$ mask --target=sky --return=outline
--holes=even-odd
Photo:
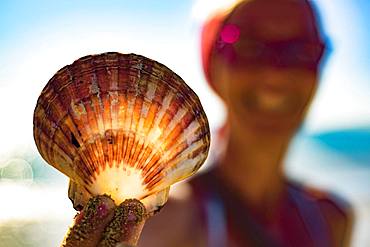
[[[37,0],[33,1],[9,0],[1,0],[0,6],[0,155],[22,146],[34,147],[32,133],[32,118],[37,99],[43,87],[58,69],[85,55],[111,51],[126,53],[134,52],[156,60],[166,65],[182,77],[199,96],[208,116],[212,129],[216,129],[222,122],[225,115],[222,104],[206,85],[201,69],[199,55],[199,32],[201,24],[209,13],[218,6],[231,3],[227,0],[164,0],[158,1],[150,0],[140,1],[118,0],[100,1],[96,0],[84,1],[55,1]],[[370,18],[367,14],[370,10],[370,2],[366,0],[314,0],[322,16],[324,28],[331,42],[331,52],[323,73],[318,93],[305,124],[305,129],[309,132],[317,132],[341,128],[352,128],[370,126],[370,49],[368,42],[370,35]]]

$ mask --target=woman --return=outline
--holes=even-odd
[[[152,244],[159,240],[155,239],[156,227],[162,227],[164,242],[155,246],[332,246],[349,246],[353,218],[351,210],[348,204],[331,194],[308,188],[287,179],[283,173],[283,159],[292,138],[301,124],[317,88],[325,46],[320,28],[311,5],[307,0],[252,0],[239,2],[236,6],[212,17],[205,25],[202,35],[202,60],[206,77],[210,85],[227,106],[228,112],[225,138],[227,142],[225,153],[212,170],[199,176],[191,181],[192,193],[188,200],[181,202],[169,202],[164,211],[147,226],[143,234],[143,246],[148,246],[145,238],[150,238]],[[177,214],[182,214],[181,220],[165,231],[161,222],[174,221]],[[166,245],[165,241],[173,241],[175,245]]]
[[[301,124],[316,90],[320,73],[320,66],[325,48],[322,35],[313,10],[308,0],[250,0],[240,2],[233,8],[213,16],[205,25],[202,36],[202,52],[203,66],[206,77],[211,86],[224,102],[228,109],[227,120],[223,133],[226,144],[225,152],[208,172],[202,174],[191,181],[187,197],[180,200],[170,200],[160,214],[148,220],[139,242],[139,246],[197,247],[199,246],[224,247],[271,246],[349,246],[353,218],[351,209],[348,204],[331,194],[305,187],[284,177],[282,161],[292,138]]]

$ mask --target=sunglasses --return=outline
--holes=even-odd
[[[290,40],[274,42],[262,42],[249,39],[247,40],[239,40],[233,43],[225,43],[222,39],[218,39],[215,46],[216,53],[217,53],[224,57],[231,65],[236,66],[261,65],[268,65],[276,67],[292,67],[310,69],[316,70],[325,51],[325,45],[321,42],[316,42],[301,40]]]

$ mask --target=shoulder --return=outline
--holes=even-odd
[[[351,235],[354,219],[354,212],[353,208],[350,203],[338,195],[334,193],[321,190],[312,187],[304,186],[301,191],[318,205],[324,217],[330,228],[330,232],[335,243],[335,246],[350,246]]]
[[[333,238],[339,246],[349,246],[353,226],[354,218],[354,212],[353,208],[348,201],[337,195],[333,193],[324,193],[325,195],[316,197],[316,199],[324,216],[329,224],[333,235]]]

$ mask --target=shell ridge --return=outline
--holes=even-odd
[[[139,97],[135,97],[135,104],[133,114],[133,120],[131,124],[131,130],[133,134],[132,144],[130,152],[128,157],[129,163],[133,165],[133,157],[135,154],[138,143],[138,139],[137,138],[140,134],[138,133],[137,128],[140,117],[139,113],[138,112],[141,107],[142,103],[142,100],[139,99]]]
[[[48,149],[49,149],[50,143],[48,140],[47,136],[43,130],[41,129],[40,128],[39,137],[38,148],[41,152],[43,158],[49,163],[51,163],[59,167],[61,167],[61,164],[56,163],[53,156],[49,156],[49,152],[47,152]],[[66,158],[71,160],[71,158],[65,151],[62,147],[57,144],[54,144],[54,148],[55,147],[58,149],[55,151],[59,153],[61,157]],[[43,152],[43,150],[47,150],[46,151],[46,152]]]
[[[151,151],[152,151],[150,155],[149,155],[147,159],[144,163],[145,164],[145,168],[142,172],[146,173],[146,170],[150,170],[155,169],[155,165],[154,168],[152,163],[151,163],[153,158],[157,158],[156,156],[158,153],[161,154],[163,153],[162,147],[163,139],[163,132],[165,131],[161,131],[160,135],[154,140],[152,141],[154,142],[157,140],[159,140],[159,142],[156,146],[155,144],[154,147]],[[161,125],[163,117],[166,113],[162,104],[162,109],[161,107],[157,115],[154,126],[158,126],[159,129],[163,129],[165,128],[160,128],[159,125]],[[171,97],[171,101],[173,98],[173,94],[170,93]],[[155,164],[160,160],[157,160],[154,164]],[[152,130],[154,129],[156,128],[152,128]]]
[[[157,152],[153,152],[152,150],[151,154],[153,154],[150,156],[145,164],[145,165],[142,169],[143,177],[147,177],[146,176],[160,160],[159,154],[161,153]]]
[[[93,135],[93,131],[91,129],[90,124],[84,124],[89,122],[88,116],[87,113],[85,106],[85,102],[81,102],[76,105],[72,100],[71,105],[69,109],[71,113],[72,121],[77,125],[77,129],[80,131],[81,139],[85,142],[89,140],[88,136],[89,136]]]
[[[90,100],[89,100],[84,103],[84,105],[86,113],[86,119],[87,119],[90,132],[89,134],[90,138],[87,138],[86,141],[88,142],[92,142],[95,140],[93,139],[96,134],[99,133],[98,123],[97,122],[96,115],[93,109],[92,101]]]
[[[124,153],[124,161],[125,165],[128,165],[128,159],[130,150],[131,152],[130,148],[132,145],[132,136],[131,129],[133,114],[132,114],[135,102],[133,101],[135,100],[132,94],[133,94],[132,89],[130,92],[128,85],[132,85],[132,79],[133,81],[132,74],[132,70],[128,69],[128,81],[126,94],[127,100],[127,105],[125,117],[125,122],[124,127],[126,131],[126,134],[127,138],[125,138]]]
[[[96,67],[95,66],[94,72],[91,77],[90,82],[89,91],[91,95],[90,97],[92,98],[94,112],[97,117],[97,121],[99,128],[99,134],[103,136],[107,127],[104,116],[105,116],[104,105],[104,101],[102,98],[101,84],[98,82],[104,79],[98,76],[98,71]],[[97,59],[92,60],[96,63],[97,63]],[[104,71],[105,69],[106,68],[101,69]]]
[[[142,139],[144,139],[143,134],[145,133],[139,133],[138,129],[139,130],[142,130],[145,117],[147,116],[143,116],[143,115],[145,111],[144,98],[144,94],[148,89],[148,84],[147,80],[142,80],[146,78],[145,77],[141,77],[140,81],[138,82],[139,86],[139,90],[138,97],[135,99],[138,100],[139,98],[139,103],[138,108],[133,112],[137,112],[137,117],[135,127],[135,133],[137,133],[135,136],[134,146],[131,153],[130,160],[134,168],[136,168],[136,165],[138,157],[143,147]]]
[[[137,131],[137,127],[140,116],[139,116],[138,112],[141,107],[142,101],[139,97],[140,96],[139,85],[141,78],[141,74],[142,64],[140,60],[141,59],[137,59],[140,61],[134,60],[135,63],[132,64],[131,69],[135,74],[135,80],[132,81],[134,87],[133,88],[133,108],[131,116],[130,130],[132,134],[131,136],[134,137],[129,141],[131,141],[130,150],[128,154],[127,161],[127,163],[132,165],[130,161],[131,161],[133,153],[135,149],[137,140],[136,141]]]
[[[96,87],[96,91],[98,95],[101,95],[103,107],[102,112],[103,110],[104,119],[103,117],[104,124],[104,128],[105,132],[112,129],[112,121],[113,123],[111,112],[111,100],[109,92],[110,88],[109,84],[107,84],[107,82],[111,82],[111,63],[110,59],[114,58],[113,54],[107,54],[107,56],[97,56],[96,58],[103,60],[105,65],[106,64],[104,76],[98,80],[96,72],[96,69],[92,75],[92,84],[97,86]]]
[[[103,146],[101,139],[102,141],[102,138],[100,134],[96,134],[98,135],[95,135],[94,140],[95,138],[95,144],[97,148],[97,151],[99,155],[99,164],[102,165],[102,170],[105,170],[106,163],[105,158]]]
[[[197,150],[202,147],[202,143],[199,141],[197,141],[190,145],[179,155],[175,158],[170,161],[169,164],[175,164],[169,166],[169,170],[174,168],[177,167],[178,167],[178,162],[181,160],[188,160],[189,162],[191,161],[193,157],[192,156],[194,151],[200,151],[202,150]],[[208,150],[203,150],[206,151]]]
[[[89,169],[89,173],[96,178],[94,173],[99,174],[99,167],[96,161],[93,149],[92,148],[92,142],[91,144],[85,145],[83,149],[82,147],[81,153],[82,151],[86,157],[86,160],[89,162],[85,164]]]
[[[71,135],[73,134],[77,140],[80,146],[83,145],[84,141],[81,133],[77,125],[74,121],[70,114],[67,113],[67,114],[64,121],[63,121],[61,125],[60,124],[61,129],[69,129],[70,132],[68,133],[70,137],[72,137]]]
[[[128,165],[128,157],[129,157],[132,145],[132,139],[133,139],[132,135],[135,135],[130,131],[132,121],[132,117],[129,116],[132,114],[130,114],[133,110],[133,104],[132,99],[129,99],[128,106],[128,108],[126,112],[126,128],[128,131],[126,132],[127,138],[125,139],[124,156],[124,161],[125,165]]]
[[[165,143],[169,143],[169,141],[168,140],[173,137],[175,137],[171,140],[176,140],[176,136],[177,138],[180,134],[181,136],[182,121],[181,121],[185,114],[186,113],[182,113],[181,110],[183,108],[177,108],[179,109],[177,112],[175,116],[178,114],[179,116],[183,116],[182,117],[179,122],[175,123],[173,128],[168,128],[170,134],[163,138],[166,140],[162,142]],[[168,151],[163,153],[160,159],[160,163],[166,164],[166,159],[168,156],[169,152]],[[158,167],[154,166],[156,167],[151,167],[148,172],[149,173],[154,169],[158,169]],[[166,148],[168,147],[164,147],[164,150],[168,149]],[[190,121],[188,121],[187,124],[190,124]]]
[[[200,145],[197,143],[202,141],[202,139],[206,134],[205,132],[204,135],[197,135],[197,138],[194,138],[193,142],[189,144],[183,142],[176,146],[176,147],[180,146],[180,148],[176,150],[175,149],[175,153],[171,153],[172,150],[167,151],[162,155],[161,159],[157,164],[160,166],[153,169],[151,168],[146,175],[145,180],[148,184],[153,180],[151,179],[146,179],[155,176],[155,173],[153,176],[153,171],[157,170],[161,171],[166,169],[163,167],[167,167],[167,169],[171,169],[174,166],[176,166],[176,162],[172,162],[183,157],[179,157],[180,154],[186,154],[185,149],[190,149],[194,147],[194,144],[196,147],[200,146],[200,148],[199,149],[195,149],[194,153],[191,153],[192,157],[197,155],[199,152],[207,153],[209,148],[203,149],[203,143],[199,143]],[[165,159],[169,157],[173,157],[172,158],[167,160]],[[170,164],[172,163],[173,165]],[[194,167],[196,166],[195,164]]]
[[[52,147],[56,147],[62,156],[71,158],[70,157],[68,154],[68,151],[65,146],[60,145],[56,143],[54,144],[50,143],[48,140],[48,132],[46,132],[44,128],[39,128],[40,143],[43,144],[40,148],[41,150],[45,150],[44,155],[45,153],[45,159],[51,161],[49,162],[54,162],[54,156],[52,152],[51,153]]]
[[[162,87],[155,86],[152,102],[156,102],[154,104],[152,103],[148,113],[150,117],[147,116],[146,120],[145,125],[149,125],[147,129],[146,136],[148,137],[144,145],[147,149],[151,144],[149,143],[152,143],[156,141],[156,140],[160,135],[162,131],[159,129],[158,124],[160,117],[161,106],[160,103],[155,101],[156,100],[163,100],[165,97],[165,89],[164,91]],[[151,147],[151,151],[150,153],[145,155],[143,154],[138,160],[138,164],[136,167],[140,169],[143,167],[146,162],[142,159],[148,159],[153,150]],[[158,136],[157,132],[160,132]],[[157,137],[153,135],[157,134]]]
[[[86,173],[86,176],[83,175],[85,174],[78,174],[84,179],[88,179],[91,175],[91,178],[94,174],[92,167],[92,163],[88,156],[88,155],[85,154],[86,147],[79,149],[79,157],[81,157],[81,162],[77,164],[74,162],[75,164],[73,165],[76,165],[81,164],[81,167],[79,167],[80,169],[77,171],[81,171],[84,173]],[[82,165],[81,163],[82,161]]]
[[[117,167],[118,153],[118,143],[117,145],[118,137],[118,131],[119,123],[118,125],[119,118],[118,120],[119,100],[118,84],[119,76],[119,58],[117,54],[115,54],[113,60],[112,58],[113,63],[110,69],[110,76],[112,84],[110,86],[110,90],[109,95],[111,102],[110,107],[111,105],[111,111],[110,109],[111,114],[112,124],[112,139],[114,145],[112,146],[113,150],[112,151],[113,153],[112,158],[113,162],[111,166]]]
[[[121,164],[122,160],[122,154],[124,138],[123,130],[121,129],[118,130],[117,139],[117,160],[116,167],[119,168],[117,167]]]
[[[108,166],[111,168],[113,165],[114,158],[113,155],[114,150],[113,146],[114,142],[114,134],[112,130],[112,129],[108,130],[107,129],[105,139],[107,142],[106,144],[108,148],[108,153],[109,161]]]
[[[88,170],[86,169],[84,169],[84,163],[81,159],[77,159],[73,161],[75,168],[83,168],[80,171],[76,172],[76,175],[74,179],[76,179],[76,183],[78,181],[82,181],[87,184],[88,184],[92,183],[92,179]]]

